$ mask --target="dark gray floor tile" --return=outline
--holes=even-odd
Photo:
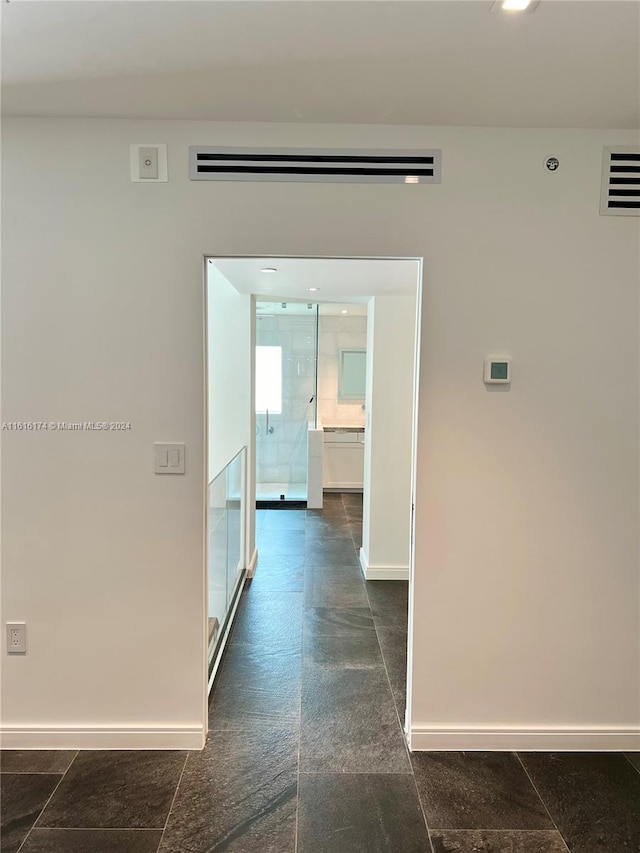
[[[81,751],[76,758],[38,821],[38,827],[91,828],[163,828],[186,757],[184,751]]]
[[[306,512],[303,510],[276,510],[274,511],[266,511],[263,529],[268,530],[281,530],[304,531],[306,522]]]
[[[226,652],[210,703],[209,718],[210,729],[239,729],[267,723],[297,726],[300,712],[300,694],[301,652],[292,650],[279,652],[246,646],[232,646]]]
[[[344,667],[359,667],[380,666],[382,662],[378,641],[369,608],[364,607],[347,609],[321,608],[310,609],[305,612],[304,631],[303,658],[305,662],[323,666]]]
[[[640,775],[621,753],[521,753],[520,756],[538,791],[572,853],[601,853],[605,850],[620,853],[640,850]]]
[[[278,529],[269,527],[266,522],[257,538],[257,542],[258,552],[262,551],[273,556],[302,556],[305,552],[305,534],[303,529],[298,530]]]
[[[341,497],[342,501],[345,506],[363,506],[363,492],[342,492]]]
[[[351,537],[342,539],[308,539],[305,550],[305,566],[322,566],[328,564],[332,564],[348,566],[358,566],[358,560],[357,553]]]
[[[372,613],[376,622],[382,626],[399,625],[406,627],[408,620],[408,581],[366,581],[365,585]]]
[[[369,608],[365,607],[339,608],[330,608],[320,607],[307,610],[304,617],[304,632],[316,635],[335,636],[344,633],[367,631],[375,635],[375,627]]]
[[[328,538],[346,538],[351,535],[351,523],[345,518],[337,518],[334,516],[320,516],[309,516],[306,521],[305,530],[307,539],[314,538],[316,539],[325,536]]]
[[[550,829],[554,828],[540,799],[515,754],[502,752],[418,752],[411,755],[417,784],[429,827],[433,829]]]
[[[310,666],[303,667],[300,771],[305,772],[407,773],[411,768],[384,667],[360,669],[338,669]]]
[[[211,733],[203,753],[192,753],[188,760],[160,849],[161,853],[209,853],[213,851],[228,851],[232,853],[293,853],[295,845],[298,731],[254,727],[240,732]]]
[[[389,627],[376,627],[377,634],[385,666],[388,674],[395,703],[401,720],[404,720],[406,707],[407,646],[407,633],[406,626],[393,626]]]
[[[362,581],[358,575],[357,567],[318,567],[305,568],[305,583],[304,604],[305,608],[357,608],[366,607],[368,602]]]
[[[362,545],[362,522],[358,523],[350,523],[349,527],[350,527],[351,534],[354,544],[354,548],[359,549]]]
[[[254,645],[263,650],[284,650],[289,649],[300,650],[302,642],[302,625],[303,597],[302,593],[277,591],[269,592],[250,586],[243,595],[230,641],[231,645],[240,644]]]
[[[77,750],[1,750],[0,755],[0,772],[5,773],[64,773],[68,768],[77,754]]]
[[[626,753],[626,756],[629,760],[638,770],[640,773],[640,752],[632,752],[630,753]]]
[[[428,834],[418,800],[413,779],[410,775],[400,774],[369,775],[371,774],[300,775],[298,853],[430,853]]]
[[[0,810],[1,814],[0,849],[5,853],[15,853],[18,849],[61,779],[61,774],[11,774],[7,773],[2,775],[0,782]]]
[[[304,580],[304,557],[284,557],[275,557],[259,558],[254,577],[250,580],[247,591],[274,592],[302,592]]]
[[[307,519],[323,518],[342,519],[345,523],[347,519],[345,508],[341,501],[329,501],[325,495],[323,502],[323,509],[307,510]]]
[[[559,832],[538,830],[530,831],[436,830],[431,833],[434,853],[567,853],[567,849]]]
[[[35,828],[30,835],[19,853],[156,853],[162,834],[162,830],[124,829],[45,829]]]

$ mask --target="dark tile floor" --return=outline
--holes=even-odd
[[[209,738],[203,752],[75,752],[5,751],[1,753],[2,853],[369,853],[597,853],[640,852],[640,762],[637,754],[407,753],[402,730],[405,699],[407,583],[362,581],[357,559],[362,527],[361,499],[352,495],[331,495],[323,511],[258,511],[259,568],[255,578],[248,584],[211,701]]]

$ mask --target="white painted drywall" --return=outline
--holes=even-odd
[[[204,495],[202,256],[208,254],[408,256],[425,258],[417,493],[412,725],[417,732],[448,725],[455,731],[517,727],[609,729],[638,726],[638,702],[638,219],[598,216],[602,145],[637,139],[628,132],[361,126],[5,119],[3,123],[3,420],[131,420],[132,430],[121,433],[4,432],[3,436],[3,619],[27,620],[30,650],[25,658],[3,656],[3,721],[18,743],[52,743],[69,726],[68,744],[89,727],[91,745],[119,744],[122,730],[132,731],[128,745],[184,743],[204,730]],[[443,148],[443,183],[438,186],[192,183],[187,180],[187,145],[214,143],[229,145]],[[168,144],[169,183],[148,185],[129,182],[128,146],[147,138]],[[188,471],[184,477],[153,476],[151,446],[154,440],[185,440]],[[483,358],[501,350],[513,357],[511,391],[490,394],[482,383]],[[541,162],[551,154],[561,159],[557,173],[545,174]]]
[[[249,445],[252,404],[250,384],[252,352],[251,345],[251,296],[238,293],[213,263],[207,262],[208,352],[208,404],[209,444],[208,476],[209,482],[218,475],[238,452]]]
[[[416,278],[416,292],[411,296],[377,296],[369,302],[367,334],[367,380],[365,459],[365,497],[367,522],[363,527],[361,562],[367,578],[374,579],[400,579],[408,576],[409,566],[411,503],[412,422],[414,386],[414,366],[417,288],[419,265],[413,261]]]
[[[338,394],[339,368],[339,354],[341,349],[366,349],[367,316],[356,316],[326,315],[320,314],[318,322],[318,417],[323,426],[364,426],[364,418],[363,401],[340,400]]]

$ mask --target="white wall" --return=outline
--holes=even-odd
[[[204,729],[203,422],[202,254],[410,256],[425,258],[418,456],[412,723],[414,745],[487,745],[502,732],[505,749],[522,743],[521,730],[540,729],[561,749],[574,731],[591,733],[591,745],[613,744],[606,735],[638,726],[638,219],[598,216],[602,144],[635,140],[630,133],[372,126],[214,124],[60,119],[3,121],[4,420],[130,419],[133,429],[125,433],[3,433],[3,618],[28,621],[29,654],[3,659],[3,722],[16,735],[4,744],[135,745],[193,743]],[[276,146],[443,147],[443,184],[436,186],[192,183],[187,180],[187,145],[213,143]],[[169,183],[146,185],[129,181],[128,145],[151,140],[169,144]],[[151,468],[151,443],[163,439],[187,442],[188,470],[184,477],[154,477]],[[505,350],[513,357],[513,383],[509,393],[488,393],[481,382],[484,355]],[[542,172],[542,160],[552,154],[562,163],[555,175]]]
[[[366,349],[367,319],[365,315],[359,316],[324,315],[320,314],[318,325],[318,408],[319,422],[326,426],[364,426],[364,418],[363,401],[338,400],[339,354],[341,349]]]
[[[251,297],[239,293],[213,264],[207,262],[208,352],[208,413],[209,441],[208,480],[212,480],[244,446],[249,446],[252,405],[250,382],[252,353],[251,344],[251,318],[252,310]]]
[[[416,310],[416,293],[410,296],[377,296],[369,302],[367,333],[367,407],[365,453],[365,469],[363,542],[359,557],[365,577],[370,580],[408,579],[409,575],[411,505],[412,447]],[[415,267],[417,293],[419,264],[408,261]]]

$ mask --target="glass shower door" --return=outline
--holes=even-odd
[[[304,303],[273,303],[257,302],[256,307],[256,497],[258,504],[277,502],[287,503],[307,501],[307,432],[316,422],[317,344],[318,306]]]

